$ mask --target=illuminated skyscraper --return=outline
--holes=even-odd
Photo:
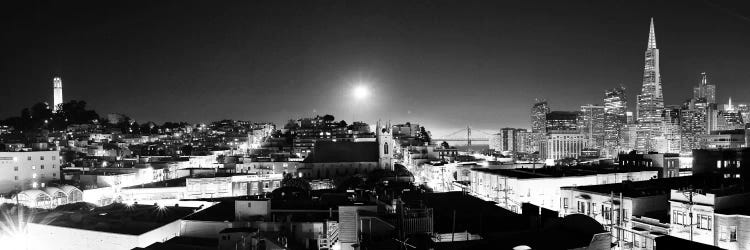
[[[739,104],[734,108],[741,114],[743,121],[745,121],[746,123],[750,123],[750,105],[744,104]]]
[[[532,106],[530,115],[531,121],[532,132],[539,133],[546,133],[545,125],[546,127],[546,116],[550,111],[549,105],[546,101],[542,100],[537,100],[537,102]]]
[[[59,108],[59,105],[63,103],[63,97],[62,82],[60,77],[54,77],[53,80],[53,112],[57,112]]]
[[[715,85],[709,84],[708,85],[707,75],[704,71],[702,74],[701,72],[701,78],[699,86],[695,87],[693,91],[694,95],[694,98],[698,99],[703,98],[705,98],[706,102],[710,104],[714,104],[716,103],[715,94]]]
[[[615,156],[620,151],[619,146],[622,136],[622,131],[623,127],[627,122],[627,98],[625,92],[625,88],[621,86],[610,90],[605,90],[604,105],[604,133],[605,135],[604,140],[605,156]]]
[[[588,104],[588,105],[581,106],[581,114],[579,117],[579,123],[581,131],[587,141],[587,146],[592,148],[601,149],[604,147],[605,131],[605,106],[595,105]]]
[[[745,121],[743,118],[742,113],[732,104],[732,100],[730,96],[728,104],[723,105],[723,110],[716,112],[716,130],[725,130],[744,129],[745,125]]]
[[[546,129],[545,127],[547,133],[580,133],[579,116],[580,112],[562,111],[551,111],[546,116]]]
[[[641,93],[637,99],[637,133],[636,150],[644,152],[655,150],[653,138],[661,136],[662,127],[662,115],[664,106],[659,65],[659,51],[656,44],[653,19],[651,19],[650,30],[647,48],[645,52],[645,60],[643,82]]]
[[[500,152],[508,151],[513,152],[518,152],[518,148],[519,142],[518,133],[522,131],[526,133],[526,129],[506,128],[502,128],[499,133],[490,136],[490,149]]]
[[[701,140],[703,136],[710,133],[710,128],[709,128],[711,121],[710,117],[712,113],[711,105],[705,102],[704,98],[697,99],[693,98],[684,104],[680,112],[680,125],[681,147],[681,153],[692,153],[692,149],[697,149],[701,148],[703,143]]]
[[[670,106],[665,107],[664,114],[663,135],[665,142],[665,146],[658,152],[671,153],[680,153],[681,149],[680,121],[681,108],[678,106]]]

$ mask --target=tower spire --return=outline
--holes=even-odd
[[[653,16],[651,19],[650,26],[650,30],[648,44],[648,48],[650,49],[655,48],[653,49],[657,48],[656,46],[656,42],[654,25]]]

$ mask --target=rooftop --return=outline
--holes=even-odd
[[[333,218],[337,218],[338,210],[338,206],[352,205],[356,204],[352,202],[329,202],[317,200],[272,200],[271,205],[271,213],[276,214],[278,218],[286,218],[287,216],[293,221],[299,222],[302,221],[321,221],[333,215]],[[241,200],[234,197],[234,199],[225,199],[220,203],[200,211],[184,218],[187,220],[206,221],[236,221],[234,200]]]
[[[148,246],[145,248],[133,248],[137,250],[140,249],[167,250],[188,250],[209,249],[213,250],[217,248],[218,244],[218,239],[212,238],[205,238],[189,237],[179,236],[168,240],[164,242],[158,242]]]
[[[134,235],[139,235],[150,231],[170,223],[193,213],[196,208],[184,207],[161,207],[153,205],[127,205],[119,203],[114,203],[108,206],[98,207],[88,210],[84,209],[75,211],[65,210],[54,210],[37,214],[33,217],[33,223],[95,231]]]
[[[340,142],[320,141],[315,143],[313,151],[303,162],[316,163],[349,162],[378,162],[378,142]]]
[[[506,176],[512,178],[524,179],[543,178],[557,177],[576,176],[584,176],[601,174],[620,173],[647,171],[661,171],[661,168],[651,167],[637,167],[619,168],[616,166],[609,166],[605,167],[601,166],[575,166],[571,167],[548,167],[533,169],[496,169],[476,168],[471,170],[474,171]]]
[[[124,187],[124,189],[146,188],[154,188],[175,187],[185,187],[186,185],[186,178],[178,178],[176,179],[172,179],[156,182],[154,182],[146,184]]]
[[[741,206],[743,207],[739,207],[720,209],[715,211],[715,213],[725,215],[741,215],[750,216],[750,206]]]
[[[602,194],[608,194],[613,193],[619,195],[621,192],[624,197],[634,198],[661,195],[669,195],[671,190],[679,190],[691,187],[698,187],[705,191],[722,195],[730,194],[738,192],[740,181],[737,179],[725,179],[718,176],[687,176],[683,177],[663,178],[644,181],[628,182],[596,185],[569,187],[563,187],[566,189],[571,189]]]
[[[218,232],[221,234],[224,233],[248,232],[247,233],[257,232],[259,230],[256,228],[243,227],[240,227],[236,228],[226,228]]]
[[[417,209],[421,207],[432,208],[434,221],[434,229],[436,233],[450,233],[453,227],[452,219],[455,215],[455,231],[458,232],[468,231],[474,233],[502,231],[522,229],[528,227],[528,218],[499,207],[492,202],[485,201],[475,197],[458,192],[436,193],[411,192],[404,194],[403,198],[408,207]],[[496,225],[503,225],[501,228]]]

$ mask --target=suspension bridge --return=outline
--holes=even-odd
[[[443,141],[450,142],[461,142],[466,141],[468,146],[472,146],[472,142],[479,142],[488,143],[490,136],[496,133],[491,131],[484,130],[474,129],[467,125],[467,127],[451,133],[431,139],[438,143]],[[476,134],[472,134],[473,131]]]

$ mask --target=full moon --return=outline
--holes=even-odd
[[[354,97],[359,100],[359,99],[363,99],[369,96],[369,91],[366,86],[360,85],[361,86],[356,86],[353,91]]]

